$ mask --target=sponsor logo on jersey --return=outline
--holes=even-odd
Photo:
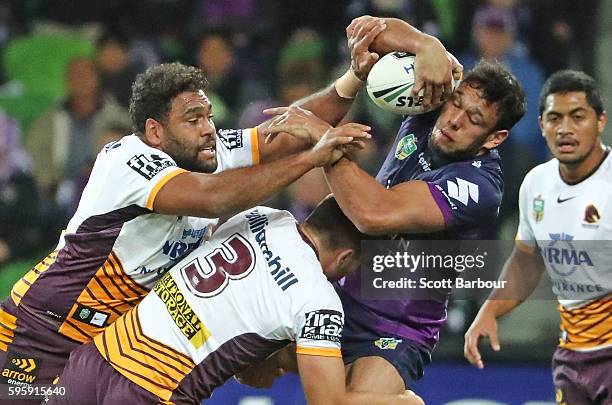
[[[472,162],[472,166],[476,167],[477,168],[481,168],[482,164],[483,163],[479,160]]]
[[[22,385],[30,384],[36,382],[38,371],[40,367],[41,361],[36,357],[26,354],[14,352],[9,352],[4,365],[0,374],[1,376],[0,382],[7,384]]]
[[[391,338],[380,338],[374,342],[375,346],[382,350],[395,350],[397,347],[399,343],[403,343],[401,339]]]
[[[238,148],[242,148],[243,144],[242,131],[240,130],[228,129],[230,130],[219,130],[217,135],[219,140],[223,143],[228,150],[236,149]]]
[[[89,324],[96,327],[104,327],[109,317],[109,314],[86,306],[78,303],[77,309],[73,312],[72,318],[80,322],[84,323]]]
[[[413,133],[405,136],[398,142],[395,153],[395,157],[399,160],[403,160],[410,156],[417,150],[416,139]]]
[[[479,187],[475,184],[460,178],[456,177],[456,183],[455,183],[447,179],[447,183],[448,195],[449,197],[459,201],[464,205],[467,206],[472,199],[477,204],[479,200]]]
[[[317,310],[306,313],[306,321],[301,334],[301,338],[316,340],[325,340],[337,343],[340,343],[340,340],[344,323],[342,312],[331,310]]]
[[[176,326],[180,329],[182,333],[196,349],[200,348],[207,340],[212,335],[200,320],[187,301],[185,297],[176,284],[170,273],[164,276],[154,287],[154,291],[165,305]]]
[[[548,233],[551,241],[547,246],[542,247],[541,251],[545,261],[549,264],[550,268],[557,274],[564,277],[572,274],[581,266],[587,266],[592,267],[593,263],[587,251],[583,250],[577,250],[571,242],[574,238],[573,235],[565,233]]]
[[[533,217],[536,222],[538,222],[542,221],[544,212],[544,201],[541,197],[541,195],[540,195],[535,198],[534,197],[532,208],[533,206]]]
[[[585,209],[583,221],[582,226],[586,228],[593,228],[595,229],[599,227],[599,223],[601,216],[597,208],[594,204],[589,204]]]
[[[267,216],[259,213],[257,209],[246,214],[249,227],[257,242],[260,250],[263,255],[269,269],[269,273],[280,288],[285,291],[291,286],[299,282],[297,278],[290,268],[283,265],[281,258],[268,248],[266,236],[266,228],[269,222]]]
[[[424,155],[424,152],[422,152],[418,154],[419,159],[419,163],[422,168],[423,171],[428,172],[426,171],[431,171],[431,167]]]
[[[132,157],[127,163],[128,166],[148,180],[150,180],[163,170],[169,167],[176,166],[176,163],[169,159],[155,154],[149,156],[142,154]]]

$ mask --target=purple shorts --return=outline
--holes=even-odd
[[[581,352],[557,348],[553,356],[552,364],[553,370],[553,378],[556,391],[556,398],[557,404],[570,405],[578,404],[583,405],[597,405],[612,404],[612,347],[591,352]]]
[[[50,329],[48,325],[28,312],[22,307],[16,307],[9,299],[0,304],[0,342],[0,365],[3,369],[0,373],[0,384],[20,385],[25,384],[51,384],[61,371],[69,357],[71,350],[79,346],[81,342],[76,342]],[[40,400],[11,400],[10,405],[40,404]]]
[[[52,397],[46,404],[59,405],[107,405],[128,404],[132,405],[159,404],[161,399],[127,379],[113,368],[101,355],[92,342],[84,344],[73,352],[59,378],[58,384],[66,388],[66,395],[61,397]]]

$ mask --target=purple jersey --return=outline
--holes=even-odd
[[[439,162],[427,148],[428,139],[439,113],[436,111],[428,114],[406,117],[401,126],[391,149],[377,176],[377,180],[388,188],[400,183],[412,180],[421,180],[427,182],[433,196],[445,219],[446,227],[445,231],[424,235],[401,235],[405,238],[441,240],[445,239],[468,240],[486,239],[491,233],[501,202],[503,187],[501,161],[498,153],[494,150],[489,153],[469,160],[454,162]],[[338,288],[367,308],[368,317],[372,323],[371,327],[383,334],[398,335],[433,348],[438,339],[439,329],[446,319],[447,294],[438,300],[367,300],[361,299],[360,289],[361,281],[358,271],[344,279]],[[361,308],[345,308],[348,317]]]

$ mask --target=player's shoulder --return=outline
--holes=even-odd
[[[558,160],[553,158],[553,159],[535,166],[526,174],[523,180],[523,186],[539,185],[543,183],[550,183],[551,178],[558,176],[559,164]]]
[[[245,129],[221,129],[217,130],[217,138],[219,142],[223,147],[229,151],[242,148],[246,146],[246,140],[251,136],[253,131],[257,131],[257,128],[249,128]]]
[[[177,166],[176,162],[166,153],[156,148],[151,147],[144,142],[137,136],[133,134],[124,137],[117,141],[105,145],[98,156],[98,161],[105,163],[109,166],[109,173],[119,175],[127,173],[131,174],[135,173],[150,181],[160,172],[167,168]]]
[[[454,183],[461,183],[468,182],[484,188],[499,189],[503,188],[503,176],[501,168],[501,161],[497,151],[493,151],[489,154],[482,157],[478,157],[468,160],[451,163],[443,166],[438,169],[440,177],[445,178]]]

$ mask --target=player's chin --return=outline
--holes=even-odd
[[[211,173],[215,172],[218,166],[218,162],[215,156],[211,158],[198,160],[199,171],[203,173]]]

